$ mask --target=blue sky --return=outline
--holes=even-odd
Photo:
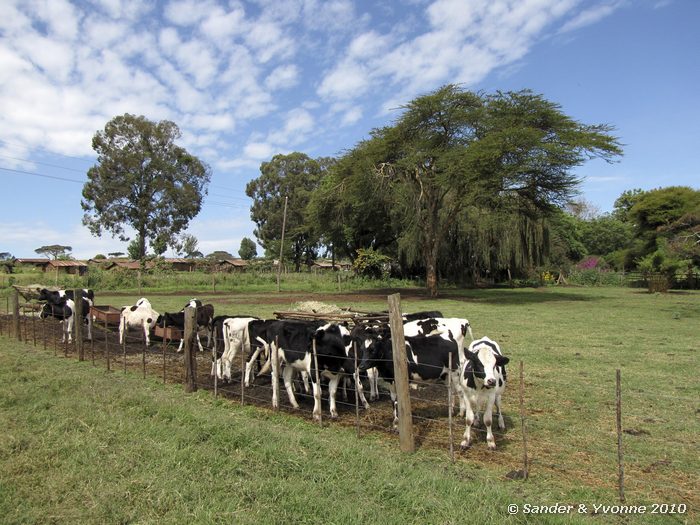
[[[34,249],[45,244],[70,244],[77,259],[125,249],[127,245],[108,235],[95,239],[82,224],[81,193],[87,169],[95,162],[90,138],[113,117],[127,112],[176,122],[183,133],[179,143],[211,166],[213,177],[202,211],[187,231],[198,238],[201,252],[225,250],[236,255],[243,236],[254,238],[245,183],[258,176],[260,163],[279,153],[302,151],[313,157],[338,155],[367,136],[371,129],[393,122],[399,106],[446,83],[461,83],[465,88],[485,91],[530,89],[561,105],[565,113],[586,124],[611,123],[625,148],[625,156],[615,165],[593,160],[580,168],[582,197],[603,212],[611,211],[614,200],[626,189],[684,185],[700,188],[697,157],[700,144],[700,1],[693,0],[399,0],[392,1],[304,0],[179,0],[154,2],[143,0],[1,0],[0,5],[0,180],[5,190],[0,216],[0,249],[21,257],[35,257]]]

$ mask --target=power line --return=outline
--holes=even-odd
[[[84,181],[62,177],[21,170],[13,169],[0,166],[0,170],[15,173],[39,177],[62,181],[67,182],[71,182],[80,184],[84,184]],[[216,206],[227,207],[237,209],[249,209],[249,207],[238,203],[227,202],[207,201],[207,204]],[[224,195],[212,195],[215,197],[219,197],[225,199],[232,198]]]
[[[53,155],[92,163],[94,160],[89,159],[85,157],[81,157],[68,155],[50,151],[39,147],[32,147],[22,144],[10,142],[4,139],[0,139],[0,143],[3,143],[9,146],[14,147],[22,148],[29,151],[35,151],[42,152],[49,155]]]
[[[80,184],[84,184],[84,181],[55,176],[43,174],[21,170],[12,169],[3,167],[0,167],[0,170],[2,170],[16,173],[29,175],[52,179],[69,182],[72,182]]]
[[[87,170],[80,170],[75,168],[71,168],[49,163],[33,160],[12,157],[4,155],[0,155],[0,158],[2,158],[19,161],[51,167],[57,168],[65,170],[84,174]]]

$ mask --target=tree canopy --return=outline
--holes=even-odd
[[[307,220],[306,209],[310,199],[333,160],[328,158],[313,159],[302,153],[295,152],[287,155],[276,155],[268,162],[263,162],[260,168],[261,175],[247,184],[245,193],[254,200],[251,209],[251,218],[257,226],[254,234],[269,256],[277,257],[279,253],[279,245],[282,235],[285,201],[286,196],[288,200],[286,222],[285,243],[298,271],[302,263],[316,258],[319,242],[319,237],[313,224]]]
[[[125,227],[129,226],[136,231],[137,246],[134,251],[138,258],[144,258],[148,242],[158,252],[164,252],[163,247],[173,242],[174,236],[186,228],[190,220],[198,214],[211,176],[209,167],[174,142],[181,136],[178,126],[170,121],[153,122],[142,116],[127,114],[113,118],[93,137],[92,146],[97,154],[97,164],[88,170],[88,180],[83,188],[81,204],[85,212],[83,222],[95,236],[100,236],[105,229],[125,242],[129,240]]]
[[[240,257],[245,260],[250,260],[254,259],[257,255],[257,248],[256,243],[252,240],[246,237],[241,240],[239,251],[238,252]]]
[[[529,91],[488,94],[470,92],[454,85],[448,85],[408,103],[394,125],[374,130],[371,137],[346,154],[331,172],[332,179],[323,181],[325,200],[315,203],[316,215],[329,217],[327,235],[334,240],[357,236],[356,224],[350,232],[337,218],[351,216],[357,210],[373,210],[375,219],[383,211],[392,234],[386,235],[377,219],[373,223],[384,239],[395,239],[398,255],[404,266],[418,265],[424,267],[427,289],[432,296],[437,294],[438,272],[445,254],[474,268],[487,266],[496,258],[508,268],[515,255],[537,259],[547,242],[547,232],[540,219],[550,214],[555,206],[563,206],[577,193],[579,182],[572,169],[595,157],[610,161],[621,154],[621,148],[608,125],[584,125],[564,114],[559,106]],[[492,254],[490,238],[500,233],[504,218],[517,223],[510,247],[500,254]],[[355,177],[371,191],[334,192],[331,188],[350,188]],[[492,214],[496,221],[483,222],[484,214]],[[474,227],[482,223],[491,234]]]
[[[42,255],[50,255],[54,259],[68,256],[68,252],[72,251],[72,247],[64,245],[59,245],[46,245],[39,248],[35,249],[35,253]]]

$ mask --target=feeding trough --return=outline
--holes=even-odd
[[[182,331],[175,327],[167,327],[163,328],[162,326],[156,325],[153,330],[155,336],[159,337],[166,340],[178,340],[183,339],[184,336]]]
[[[90,315],[92,315],[94,320],[111,325],[119,325],[120,321],[121,310],[108,305],[92,305],[90,311]]]

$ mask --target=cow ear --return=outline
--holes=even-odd
[[[470,361],[476,361],[478,358],[478,354],[475,352],[470,351],[472,350],[466,349],[465,350],[465,354],[466,358]]]
[[[496,356],[496,364],[500,366],[504,366],[505,365],[509,362],[509,358],[501,355],[497,355],[499,356]]]

